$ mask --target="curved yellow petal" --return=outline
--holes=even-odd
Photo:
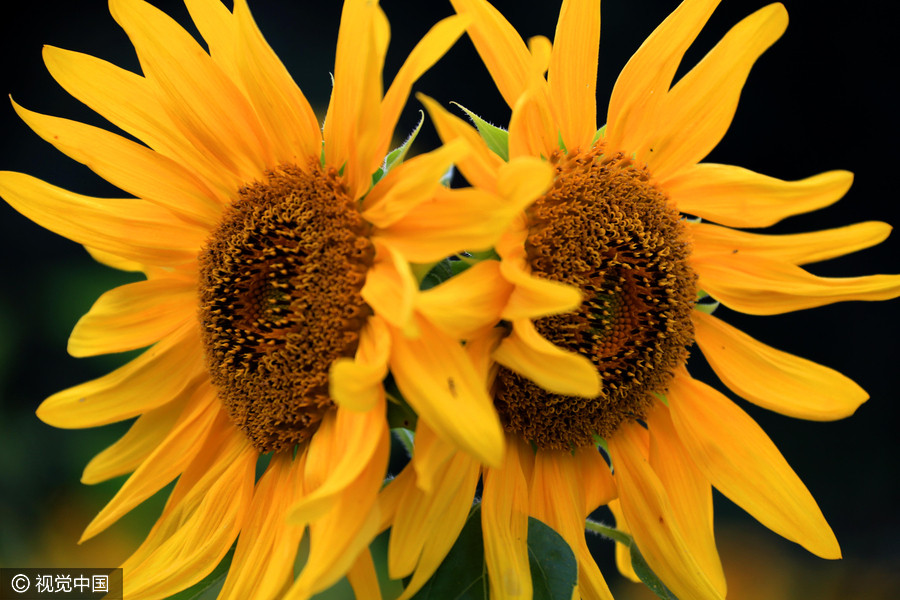
[[[211,191],[184,167],[173,160],[151,150],[147,147],[102,129],[73,121],[30,111],[13,102],[16,112],[34,132],[71,158],[86,165],[103,178],[128,193],[168,209],[178,215],[205,228],[211,227],[218,223],[222,208]]]
[[[651,569],[680,600],[721,599],[723,598],[688,548],[675,518],[664,486],[651,467],[643,449],[639,430],[643,428],[636,423],[625,423],[607,440],[619,493],[620,506],[632,532],[634,540]]]
[[[159,153],[185,166],[205,184],[219,203],[224,203],[235,194],[243,182],[234,178],[207,156],[200,152],[182,135],[157,98],[158,92],[153,83],[141,76],[89,55],[45,45],[43,55],[48,70],[57,82],[74,97],[121,129],[139,139]]]
[[[468,155],[459,159],[457,166],[470,184],[488,192],[495,192],[496,180],[496,172],[504,162],[500,157],[491,151],[475,129],[464,121],[447,111],[432,99],[422,94],[417,94],[417,98],[423,103],[443,143],[446,144],[456,139],[461,138],[467,142],[472,152]]]
[[[194,324],[177,330],[127,364],[99,378],[56,393],[45,400],[36,411],[38,417],[48,424],[62,428],[79,428],[94,427],[131,418],[177,399],[181,394],[190,392],[192,383],[206,376],[199,332]]]
[[[528,47],[532,60],[533,69],[539,76],[543,77],[549,68],[552,52],[552,44],[546,36],[540,35],[536,35],[528,39]]]
[[[496,362],[535,382],[543,388],[553,393],[590,398],[596,397],[601,391],[602,383],[598,371],[588,358],[576,353],[557,347],[538,334],[530,320],[522,319],[513,322],[512,332],[503,340],[493,354]]]
[[[799,265],[817,262],[855,252],[878,244],[886,239],[893,228],[885,222],[869,221],[831,229],[794,234],[766,235],[735,230],[706,223],[689,223],[690,234],[693,240],[693,255],[746,252]]]
[[[183,0],[198,31],[205,41],[212,59],[227,75],[233,82],[241,87],[242,91],[246,91],[241,80],[237,65],[237,23],[231,11],[219,0]]]
[[[300,459],[292,460],[292,452],[282,452],[273,456],[265,472],[257,483],[246,521],[242,528],[226,580],[218,596],[219,600],[243,600],[250,597],[259,600],[278,600],[293,581],[295,556],[304,531],[302,526],[288,524],[286,516],[287,510],[300,493],[301,487],[300,475],[302,463]]]
[[[507,208],[512,213],[519,213],[536,201],[550,188],[554,181],[555,171],[547,161],[531,156],[524,156],[513,159],[499,167],[497,178],[497,194],[502,197]]]
[[[383,24],[383,13],[376,3],[360,0],[349,0],[344,3],[337,43],[333,89],[324,125],[325,153],[326,164],[339,169],[343,169],[351,197],[359,198],[369,189],[372,175],[382,158],[376,154],[381,121],[382,73],[387,40],[383,39],[379,29]]]
[[[774,3],[755,12],[733,27],[711,51],[666,94],[656,130],[637,152],[638,158],[645,160],[654,176],[661,179],[701,160],[719,143],[730,125],[737,107],[741,91],[753,65],[760,55],[782,35],[787,27],[788,17],[783,5]]]
[[[83,471],[81,482],[85,484],[95,484],[133,471],[169,436],[173,426],[184,408],[188,397],[184,395],[177,399],[145,413],[139,417],[119,440],[93,457]]]
[[[200,581],[216,567],[232,545],[246,518],[253,494],[255,468],[258,454],[241,433],[225,420],[219,419],[198,457],[180,478],[161,516],[140,548],[123,565],[126,598],[161,598],[168,597]]]
[[[365,471],[376,467],[384,440],[388,435],[385,419],[385,401],[382,396],[373,408],[366,412],[357,412],[339,407],[325,416],[319,428],[309,443],[308,456],[304,474],[304,497],[296,502],[289,513],[290,521],[297,523],[310,523],[326,514],[347,489],[366,476]]]
[[[585,515],[589,514],[601,506],[607,504],[617,497],[617,492],[610,468],[603,456],[595,446],[586,446],[576,449],[573,453],[579,474],[578,479],[582,488],[585,499]]]
[[[601,17],[600,0],[565,0],[562,4],[554,38],[548,76],[551,99],[558,119],[559,130],[566,147],[570,152],[577,148],[588,150],[597,127],[596,120],[596,86]]]
[[[822,558],[840,558],[840,550],[836,539],[812,496],[762,429],[741,409],[722,394],[685,374],[675,376],[668,395],[672,419],[680,440],[697,466],[715,487],[766,526],[780,535],[801,545]],[[633,526],[631,517],[625,514]]]
[[[735,393],[760,406],[792,417],[815,420],[833,420],[850,416],[870,396],[851,380],[838,372],[808,360],[780,351],[761,343],[713,316],[694,310],[695,338],[707,361],[722,381]]]
[[[531,448],[521,442],[515,435],[507,434],[507,449],[503,464],[498,468],[485,469],[481,514],[481,519],[484,542],[485,559],[490,585],[490,597],[498,599],[532,597],[532,586],[527,542],[528,534],[528,487],[519,459],[519,452],[532,452]]]
[[[726,581],[715,542],[713,524],[712,490],[709,482],[692,462],[677,436],[667,406],[656,401],[647,418],[647,424],[650,435],[649,457],[650,465],[665,489],[673,514],[685,543],[698,564],[722,597],[726,596]]]
[[[628,579],[636,583],[642,583],[634,570],[631,560],[630,551],[629,547],[619,542],[615,542],[615,558],[617,568],[622,575]],[[617,529],[627,534],[631,533],[623,514],[619,500],[615,499],[607,505],[613,515]]]
[[[699,288],[704,290],[730,308],[744,313],[762,315],[779,314],[848,300],[864,300],[871,301],[891,299],[900,296],[900,275],[877,275],[839,278],[817,277],[795,265],[749,254],[722,254],[696,257],[692,260],[692,265],[698,276]]]
[[[209,428],[221,409],[216,403],[216,393],[207,383],[196,389],[172,429],[166,437],[126,481],[113,498],[94,518],[82,534],[81,541],[85,541],[104,530],[181,474],[193,460],[202,445]]]
[[[586,544],[584,526],[587,513],[584,508],[587,503],[579,478],[580,472],[578,463],[571,452],[539,450],[536,454],[530,490],[531,514],[557,531],[570,547],[578,563],[578,589],[582,597],[612,600],[612,596],[604,579]]]
[[[559,135],[555,118],[553,114],[547,87],[543,81],[524,90],[514,105],[509,127],[509,156],[513,159],[526,156],[539,157],[549,157],[552,152],[558,148]]]
[[[437,150],[412,158],[395,167],[381,179],[363,201],[363,217],[377,227],[384,229],[401,219],[416,207],[433,199],[441,184],[440,179],[452,165],[469,152],[468,144],[463,140],[457,139],[447,143]]]
[[[425,585],[443,561],[455,542],[469,515],[481,468],[477,461],[461,453],[457,453],[446,467],[446,471],[439,471],[440,487],[436,487],[433,493],[425,495],[418,488],[408,499],[410,507],[419,507],[418,523],[424,516],[423,530],[414,531],[411,537],[412,545],[393,547],[393,529],[389,551],[389,573],[394,573],[390,569],[391,551],[399,555],[395,560],[409,560],[410,556],[418,556],[415,571],[399,600],[408,600]],[[395,519],[396,524],[411,517],[412,512],[408,509]],[[418,539],[424,541],[420,553]],[[440,477],[443,472],[448,475]],[[408,568],[409,562],[403,568]]]
[[[137,262],[123,258],[114,254],[93,248],[88,246],[84,246],[85,249],[95,261],[111,268],[128,272],[140,272],[144,270],[145,266]]]
[[[186,138],[203,153],[211,157],[244,182],[262,177],[266,168],[275,167],[272,149],[252,107],[239,88],[210,57],[189,33],[162,11],[141,0],[110,0],[110,12],[131,39],[146,77],[161,90],[160,100],[169,116]]]
[[[630,153],[640,147],[658,128],[662,104],[685,52],[697,36],[718,4],[720,0],[685,0],[664,20],[644,42],[631,58],[621,72],[615,84],[609,103],[606,134],[608,147]]]
[[[480,378],[461,345],[454,338],[449,338],[421,317],[418,324],[422,334],[419,339],[410,339],[394,330],[390,367],[400,391],[419,417],[440,436],[488,465],[495,466],[501,463],[504,450],[503,431],[497,413],[487,392],[487,382]]]
[[[384,395],[382,382],[387,374],[387,365],[390,354],[390,334],[387,326],[381,318],[374,316],[368,319],[360,334],[360,341],[354,358],[338,358],[331,366],[329,376],[329,388],[330,396],[339,407],[359,412],[372,410]]]
[[[471,23],[467,28],[468,33],[497,87],[509,106],[513,107],[520,96],[538,76],[531,68],[531,57],[520,35],[498,10],[484,0],[450,0],[457,13],[471,17]]]
[[[378,149],[378,153],[382,155],[386,153],[402,110],[406,104],[413,84],[442,57],[464,32],[470,19],[459,16],[451,16],[436,23],[417,44],[405,60],[393,80],[383,99]]]
[[[458,447],[438,436],[423,420],[416,424],[415,433],[415,439],[414,460],[410,463],[416,474],[415,484],[424,494],[432,494],[446,463],[459,453]]]
[[[416,309],[432,323],[449,336],[458,339],[470,339],[485,334],[499,322],[500,315],[512,288],[500,275],[499,261],[490,260],[478,263],[441,284],[422,293],[417,298]]]
[[[178,279],[156,279],[127,284],[104,293],[78,322],[69,338],[68,351],[73,356],[80,357],[124,351],[149,346],[176,329],[187,321],[196,319],[196,284]]]
[[[362,551],[357,559],[348,571],[346,576],[353,590],[355,599],[358,600],[382,600],[378,576],[372,556],[371,551],[367,548]]]
[[[245,0],[235,0],[234,17],[237,24],[237,45],[235,53],[239,73],[262,126],[266,129],[273,150],[276,163],[291,163],[305,169],[310,159],[319,160],[322,146],[322,132],[317,119],[308,101],[275,53],[263,37],[252,16]]]
[[[679,211],[732,227],[768,227],[787,217],[819,209],[832,204],[844,196],[853,182],[853,174],[847,171],[831,171],[796,181],[786,181],[767,176],[736,166],[707,163],[702,163],[683,168],[678,174],[662,183],[667,193]]]
[[[143,264],[170,266],[195,261],[197,253],[208,234],[204,229],[184,223],[167,210],[140,199],[112,199],[88,197],[73,193],[25,174],[13,172],[0,172],[0,195],[17,211],[43,227],[93,249]]]
[[[296,600],[309,598],[313,594],[331,587],[353,567],[361,553],[366,551],[377,532],[381,519],[377,509],[377,497],[387,469],[390,450],[390,435],[385,424],[383,410],[380,417],[382,424],[382,431],[369,431],[366,435],[376,438],[377,444],[373,453],[357,460],[365,460],[364,466],[354,480],[328,503],[328,511],[309,523],[310,547],[309,559],[283,600]],[[346,439],[340,438],[337,443],[347,443]],[[307,469],[313,456],[309,455]]]
[[[418,292],[418,285],[409,265],[397,249],[376,240],[376,257],[366,276],[366,281],[360,294],[373,310],[376,316],[380,317],[392,325],[410,333],[414,333],[413,310]]]

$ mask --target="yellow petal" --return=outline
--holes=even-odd
[[[636,583],[641,583],[640,579],[635,572],[631,561],[630,548],[622,543],[615,542],[615,557],[617,569],[623,576]],[[627,534],[631,533],[623,514],[620,505],[619,500],[615,499],[607,505],[613,515],[616,524],[616,528]]]
[[[414,453],[415,459],[410,462],[416,473],[416,486],[426,494],[432,494],[441,475],[447,468],[443,465],[459,453],[455,446],[439,437],[425,422],[418,422],[415,431],[415,449]]]
[[[833,420],[850,416],[868,398],[868,394],[850,379],[833,370],[805,359],[780,351],[761,343],[713,316],[694,311],[693,318],[696,340],[710,365],[722,381],[734,392],[757,405],[794,417],[815,420]]]
[[[878,244],[887,238],[892,228],[887,223],[871,221],[831,229],[795,234],[766,235],[735,230],[706,223],[693,223],[689,225],[693,243],[693,255],[746,252],[799,265],[817,262],[858,251]]]
[[[98,454],[86,465],[80,481],[85,484],[95,484],[135,470],[160,444],[169,435],[176,420],[182,412],[189,397],[183,396],[178,399],[141,415],[131,426],[126,434],[113,444]]]
[[[85,249],[95,261],[108,267],[128,272],[140,272],[144,270],[145,266],[137,262],[129,260],[107,252],[86,246]]]
[[[548,76],[551,97],[557,116],[560,133],[567,149],[571,151],[577,148],[589,149],[596,127],[596,86],[601,17],[600,0],[581,1],[565,0],[562,4],[555,34]]]
[[[539,450],[536,454],[530,492],[531,514],[551,527],[560,534],[572,550],[578,563],[578,588],[583,597],[612,600],[610,591],[586,544],[584,526],[587,513],[584,508],[587,504],[579,477],[579,466],[571,452]]]
[[[582,293],[574,286],[531,275],[527,262],[524,242],[527,234],[524,216],[502,236],[495,249],[502,258],[500,266],[503,277],[515,286],[502,316],[506,320],[513,321],[529,318],[537,318],[570,311],[578,308],[582,300]]]
[[[300,472],[301,460],[292,460],[292,452],[283,452],[273,456],[264,474],[257,483],[249,510],[247,520],[242,529],[224,586],[218,596],[219,600],[243,600],[250,597],[260,600],[278,600],[293,582],[295,555],[304,531],[303,527],[289,524],[286,517],[287,510],[300,492]]]
[[[208,429],[222,408],[215,403],[217,399],[214,390],[207,384],[196,389],[172,429],[166,437],[127,480],[112,499],[89,524],[82,535],[81,541],[87,540],[101,532],[139,504],[143,502],[181,474],[193,460],[202,445]]]
[[[351,586],[356,600],[382,600],[378,577],[370,549],[365,549],[361,553],[346,575]]]
[[[196,319],[196,283],[171,278],[142,281],[121,286],[105,293],[95,302],[90,311],[79,320],[69,338],[68,351],[72,356],[81,357],[130,350],[151,345],[170,333],[189,320]]]
[[[134,45],[144,73],[161,91],[160,101],[181,132],[195,147],[215,160],[243,181],[251,181],[262,176],[266,167],[275,167],[272,149],[252,107],[238,87],[180,25],[156,8],[140,0],[110,0],[110,12],[126,32]]]
[[[198,31],[205,41],[212,59],[228,76],[232,81],[240,86],[244,90],[238,69],[236,53],[237,23],[231,11],[220,0],[185,0],[185,4]]]
[[[417,206],[432,199],[441,185],[440,180],[451,165],[470,152],[465,140],[456,139],[446,144],[437,150],[418,156],[406,161],[394,168],[372,189],[363,202],[363,215],[366,220],[380,228],[386,228],[400,219]]]
[[[614,480],[607,462],[597,448],[593,446],[586,446],[575,450],[573,454],[579,474],[578,479],[581,483],[585,500],[584,514],[589,514],[601,506],[607,504],[617,497],[617,493]]]
[[[222,167],[198,150],[182,135],[157,98],[159,90],[145,78],[95,57],[50,46],[44,46],[43,57],[49,72],[60,85],[76,98],[118,127],[142,141],[151,148],[185,167],[202,181],[220,203],[225,203],[238,189],[243,182],[229,175]]]
[[[509,127],[509,157],[514,158],[528,156],[537,157],[541,156],[547,157],[558,148],[559,135],[555,117],[552,112],[548,88],[543,80],[525,90],[514,105]]]
[[[423,421],[444,439],[453,443],[459,448],[489,465],[498,465],[502,459],[504,448],[502,427],[487,390],[487,382],[479,377],[461,345],[454,338],[449,338],[421,317],[418,324],[422,334],[418,339],[409,339],[395,330],[392,345],[391,370],[404,397]]]
[[[514,106],[520,96],[533,80],[539,79],[531,67],[531,57],[522,39],[513,26],[492,6],[484,0],[450,0],[457,13],[471,17],[472,21],[467,30],[470,37],[499,90],[510,107]]]
[[[672,420],[681,442],[701,471],[715,487],[766,526],[782,536],[803,546],[813,553],[824,558],[840,558],[840,550],[837,542],[814,499],[769,438],[755,422],[730,400],[712,388],[684,374],[676,377],[670,387],[669,398]],[[625,514],[633,526],[631,517]]]
[[[651,569],[680,600],[709,599],[719,600],[723,598],[691,553],[686,544],[674,515],[663,484],[651,468],[642,448],[639,430],[641,426],[635,423],[628,423],[621,426],[614,435],[607,439],[615,474],[621,508],[633,535],[634,540]]]
[[[457,166],[470,184],[488,192],[494,191],[496,184],[496,172],[504,162],[499,156],[492,152],[474,128],[461,119],[450,113],[432,99],[422,94],[417,94],[417,98],[423,103],[442,141],[446,144],[456,139],[461,138],[467,142],[472,152],[468,155],[459,159]]]
[[[685,0],[651,34],[627,63],[616,81],[609,104],[607,123],[607,144],[611,149],[632,152],[658,129],[661,107],[684,53],[697,36],[718,4],[720,0]]]
[[[95,198],[76,194],[24,174],[13,172],[0,172],[0,195],[15,209],[39,225],[79,243],[143,264],[172,265],[194,261],[208,234],[204,229],[184,223],[167,210],[140,199],[117,199]]]
[[[667,407],[657,401],[646,420],[650,434],[649,460],[651,468],[657,475],[667,494],[672,512],[685,543],[693,557],[721,596],[726,596],[726,581],[715,542],[713,524],[712,490],[709,482],[693,463],[677,436]]]
[[[166,208],[183,217],[202,226],[212,226],[218,222],[221,210],[212,193],[186,169],[174,161],[143,146],[105,130],[73,121],[30,111],[13,102],[17,114],[39,135],[68,156],[84,164],[114,185],[129,193]]]
[[[398,120],[402,110],[406,104],[413,84],[445,54],[464,32],[470,19],[458,16],[451,16],[440,21],[431,28],[407,57],[392,82],[383,99],[378,149],[379,154],[386,154]]]
[[[507,451],[501,468],[485,469],[481,519],[484,542],[485,559],[492,598],[529,598],[533,594],[527,542],[528,532],[528,489],[519,458],[519,451],[532,452],[530,448],[519,442],[514,435],[507,434]]]
[[[340,408],[327,415],[309,444],[308,459],[304,476],[305,496],[292,507],[289,517],[292,521],[298,523],[314,521],[326,513],[342,494],[357,481],[364,477],[364,470],[371,468],[379,455],[380,447],[384,442],[383,438],[388,436],[385,419],[385,402],[383,396],[371,411],[357,412]]]
[[[253,19],[245,0],[237,0],[235,4],[234,17],[237,23],[237,47],[235,52],[239,73],[247,91],[247,96],[256,109],[256,113],[272,144],[276,163],[292,163],[304,169],[310,159],[318,161],[322,146],[322,133],[317,119],[306,97],[298,87],[278,57],[263,37]]]
[[[637,151],[638,158],[645,160],[654,176],[661,179],[701,160],[719,143],[730,125],[738,104],[740,93],[756,59],[782,35],[787,26],[788,16],[783,4],[774,3],[757,11],[734,26],[710,52],[666,94],[656,132]]]
[[[831,171],[796,181],[785,181],[759,174],[740,167],[710,163],[701,163],[685,168],[664,183],[665,190],[680,211],[732,227],[768,227],[787,217],[819,209],[832,204],[844,196],[852,184],[853,174],[846,171]]]
[[[417,299],[416,309],[450,337],[458,339],[470,339],[485,333],[498,323],[501,312],[506,303],[512,288],[500,275],[499,262],[491,260],[478,263],[439,285],[420,294]]]
[[[387,364],[390,353],[390,335],[386,324],[379,317],[373,316],[368,319],[360,334],[360,341],[354,358],[340,358],[331,364],[329,379],[329,388],[330,396],[339,407],[360,412],[371,410],[385,394],[381,383],[387,374]]]
[[[552,51],[552,44],[546,36],[541,35],[537,35],[528,39],[528,48],[531,55],[533,68],[536,73],[542,77],[548,71],[550,63]]]
[[[763,315],[779,314],[849,300],[864,300],[871,301],[892,299],[900,295],[900,275],[879,275],[839,278],[817,277],[794,265],[749,254],[729,254],[700,256],[692,260],[692,266],[698,275],[699,287],[730,308],[744,313]]]
[[[426,494],[418,488],[409,489],[403,507],[395,518],[395,526],[392,530],[388,556],[389,574],[394,578],[398,572],[408,571],[414,567],[415,571],[399,600],[405,600],[413,596],[430,579],[454,544],[468,517],[481,469],[479,463],[463,453],[457,453],[444,467],[436,472],[435,480],[438,484],[432,493]],[[394,536],[398,527],[409,532],[395,543]],[[421,529],[416,529],[416,523],[421,523]],[[391,564],[395,564],[396,571],[391,569]]]
[[[366,435],[376,438],[377,444],[373,453],[356,459],[365,463],[356,478],[328,503],[328,511],[309,524],[310,543],[309,558],[284,600],[306,599],[311,595],[329,588],[350,570],[375,537],[381,520],[376,502],[387,468],[390,449],[390,435],[386,426],[382,408],[381,417],[382,427],[380,431],[369,431]],[[347,439],[341,438],[337,443],[346,443]],[[308,460],[314,460],[311,454]]]
[[[230,548],[243,524],[252,499],[257,452],[240,432],[225,420],[219,419],[198,458],[180,478],[161,516],[142,545],[123,565],[126,598],[162,598],[170,596],[198,582],[213,570]]]
[[[530,156],[517,157],[499,167],[497,181],[497,192],[503,199],[509,211],[513,213],[519,213],[524,210],[534,202],[551,187],[555,176],[555,170],[544,160]]]
[[[494,353],[494,359],[502,365],[533,381],[545,389],[553,393],[590,398],[596,397],[600,393],[602,382],[596,368],[589,359],[576,353],[557,347],[538,334],[530,320],[522,319],[513,322],[512,332],[500,344]]]
[[[366,281],[360,294],[374,311],[375,315],[382,318],[392,325],[411,332],[414,327],[412,320],[414,306],[418,292],[418,285],[409,264],[397,250],[376,240],[376,254],[375,261],[366,276]]]
[[[124,366],[104,376],[57,393],[45,400],[37,410],[37,416],[46,423],[60,428],[79,428],[94,427],[131,418],[174,400],[184,393],[189,393],[193,382],[206,375],[198,331],[194,323],[177,330]]]
[[[343,167],[350,195],[355,198],[361,197],[369,188],[372,174],[381,158],[376,155],[381,120],[382,74],[386,44],[378,30],[384,17],[378,5],[364,0],[348,0],[343,7],[336,52],[333,90],[324,125],[325,163],[339,169]]]

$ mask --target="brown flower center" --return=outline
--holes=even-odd
[[[333,407],[328,384],[329,367],[336,358],[354,356],[359,342],[359,332],[372,311],[359,294],[374,258],[374,248],[368,236],[369,227],[345,191],[335,171],[312,164],[306,172],[295,166],[284,166],[268,174],[266,181],[244,187],[200,255],[200,319],[209,373],[232,420],[261,452],[278,451],[309,439],[328,410]]]
[[[558,173],[552,189],[529,208],[529,230],[525,245],[533,275],[577,286],[586,298],[575,312],[535,320],[537,331],[558,346],[587,356],[597,368],[602,378],[602,394],[592,399],[550,393],[518,374],[501,367],[495,386],[495,402],[506,428],[547,449],[568,449],[593,443],[593,433],[607,438],[623,421],[644,418],[654,393],[665,393],[675,367],[687,360],[687,347],[693,343],[693,330],[690,314],[696,298],[696,277],[687,263],[689,251],[684,225],[664,194],[652,184],[647,169],[637,167],[621,155],[604,156],[600,147],[591,152],[566,156],[561,154],[550,157]]]

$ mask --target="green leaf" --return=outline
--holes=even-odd
[[[655,594],[662,600],[678,600],[674,594],[669,590],[649,567],[639,550],[636,544],[632,543],[630,547],[630,551],[632,566],[636,574],[643,583]]]
[[[556,531],[537,519],[529,517],[527,542],[534,600],[570,600],[577,581],[577,563],[574,554],[566,542]]]
[[[234,548],[233,546],[213,571],[199,582],[189,588],[169,597],[169,600],[216,600],[217,597],[223,586],[228,573],[233,556]]]
[[[631,546],[633,542],[632,538],[629,534],[598,522],[587,518],[585,527],[587,531],[598,534],[602,536],[620,543],[626,546]]]
[[[459,104],[454,102],[461,110],[465,112],[475,125],[480,135],[485,142],[489,149],[499,156],[505,161],[509,161],[509,154],[508,131],[490,124],[471,111]]]

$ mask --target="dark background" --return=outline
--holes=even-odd
[[[717,498],[718,533],[733,598],[890,598],[899,586],[900,553],[896,456],[899,301],[877,303],[846,303],[774,317],[748,317],[722,309],[716,313],[764,342],[836,368],[860,383],[872,397],[852,418],[834,423],[803,423],[741,403],[767,431],[817,499],[842,545],[845,560],[838,564],[816,559],[760,526],[721,497]],[[79,549],[73,545],[81,530],[121,484],[119,480],[87,488],[77,482],[85,462],[124,432],[123,424],[87,431],[60,431],[40,423],[33,413],[43,397],[106,372],[125,358],[73,359],[64,352],[71,327],[103,290],[132,279],[92,262],[80,246],[47,232],[0,204],[0,566],[113,566],[125,555],[161,508],[159,497]],[[897,104],[892,85],[897,75],[896,32],[885,3],[859,2],[839,11],[808,0],[787,0],[791,23],[784,37],[760,59],[750,76],[729,135],[707,160],[738,165],[790,180],[834,168],[855,171],[855,184],[844,200],[831,208],[782,221],[773,232],[798,232],[869,220],[900,223],[896,185]],[[47,73],[40,58],[43,43],[85,52],[137,71],[138,66],[129,42],[100,0],[52,3],[8,1],[0,25],[0,90],[30,109],[106,126],[105,122],[66,94]],[[336,0],[284,2],[257,0],[250,3],[260,27],[321,116],[328,97],[340,8]],[[0,169],[24,171],[85,195],[118,195],[115,189],[35,136],[4,102],[0,107]],[[615,77],[630,55],[677,3],[673,0],[605,0],[598,89],[600,123]],[[445,103],[454,99],[496,124],[507,124],[509,112],[465,38],[415,88]],[[393,29],[385,76],[391,77],[415,43],[436,20],[451,13],[449,1],[382,0]],[[876,248],[810,268],[819,275],[846,276],[900,271],[900,241],[894,236]],[[558,2],[496,2],[524,37],[553,34]],[[761,1],[725,0],[685,59],[693,65],[736,21],[765,4]],[[598,544],[598,555],[611,586],[623,583],[610,566],[608,545]],[[412,100],[397,129],[401,138],[417,121],[418,102]],[[428,122],[413,151],[428,151],[438,143]],[[178,1],[152,2],[187,24],[187,11]],[[628,585],[616,597],[639,597]],[[692,359],[692,371],[703,374],[702,360]]]

